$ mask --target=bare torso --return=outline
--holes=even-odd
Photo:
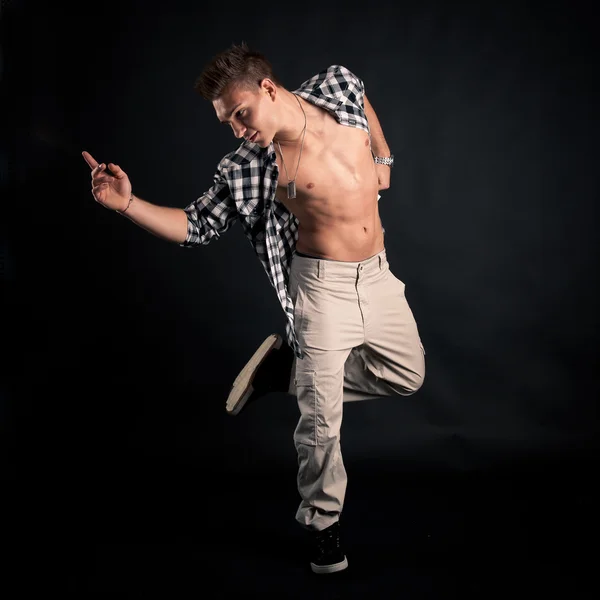
[[[384,249],[383,231],[378,209],[378,180],[370,148],[368,133],[362,129],[339,124],[333,115],[321,108],[300,99],[307,116],[307,129],[296,181],[296,199],[287,199],[287,185],[289,181],[281,161],[278,145],[275,144],[279,177],[276,196],[299,220],[299,232],[296,248],[299,252],[339,261],[361,261],[374,255]],[[300,147],[299,143],[294,146],[281,146],[289,177],[294,178]]]

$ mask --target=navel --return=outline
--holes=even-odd
[[[365,233],[367,233],[367,228],[365,227],[363,227]]]

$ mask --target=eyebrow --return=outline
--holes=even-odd
[[[238,103],[229,113],[227,116],[230,117],[237,109],[242,103]],[[220,120],[220,122],[224,124],[228,122],[227,120],[224,121]]]

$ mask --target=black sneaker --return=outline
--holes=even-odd
[[[318,574],[333,573],[344,570],[348,567],[348,561],[341,547],[340,540],[340,525],[338,521],[322,531],[312,532],[312,555],[310,565],[313,572]]]
[[[273,334],[266,338],[236,378],[232,386],[226,405],[227,414],[237,415],[249,403],[271,392],[288,392],[290,383],[294,354],[288,344],[283,341],[281,335]]]

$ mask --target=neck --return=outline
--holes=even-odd
[[[295,145],[301,141],[306,122],[305,118],[304,107],[298,104],[303,102],[293,93],[286,91],[282,108],[282,121],[284,124],[278,131],[273,139],[277,143],[284,145]]]

